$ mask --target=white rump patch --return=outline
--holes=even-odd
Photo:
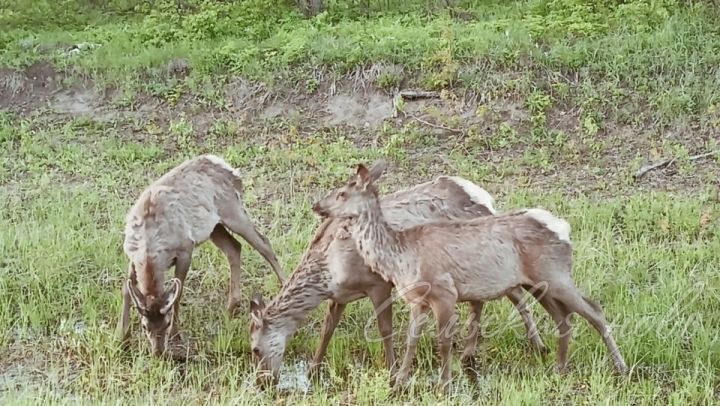
[[[201,157],[205,158],[215,164],[228,170],[232,173],[239,178],[242,178],[241,174],[238,169],[234,168],[223,159],[215,155],[211,154],[206,154]]]
[[[545,209],[537,208],[533,208],[531,209],[527,209],[525,215],[530,216],[545,226],[556,234],[559,239],[569,243],[571,243],[570,238],[570,234],[571,228],[569,223],[563,219],[557,217]]]
[[[464,178],[456,176],[448,177],[459,186],[461,187],[474,203],[483,205],[488,208],[491,213],[495,214],[496,212],[494,208],[494,199],[487,191],[476,184]]]

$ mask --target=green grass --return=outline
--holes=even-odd
[[[0,222],[0,255],[3,259],[0,283],[0,329],[6,369],[15,365],[28,373],[17,378],[33,382],[3,393],[6,401],[43,399],[95,401],[194,401],[241,402],[270,401],[273,395],[254,393],[248,345],[247,316],[231,321],[222,312],[228,272],[224,257],[210,245],[202,246],[196,253],[183,304],[183,330],[197,342],[199,357],[181,367],[149,358],[137,327],[131,353],[120,353],[112,339],[126,262],[121,250],[122,217],[143,186],[182,158],[167,153],[169,145],[146,143],[143,148],[117,139],[113,129],[99,124],[67,123],[63,126],[18,135],[2,153],[12,179],[5,181]],[[475,386],[457,373],[458,388],[450,399],[457,402],[481,399],[610,402],[709,402],[716,394],[716,369],[720,363],[720,348],[716,334],[719,300],[717,266],[720,260],[720,204],[709,195],[686,196],[657,193],[597,200],[492,189],[503,208],[542,205],[567,218],[572,223],[576,252],[575,277],[581,287],[601,303],[615,327],[616,337],[633,372],[629,379],[614,378],[601,340],[584,322],[578,321],[571,354],[573,370],[566,378],[552,374],[553,357],[543,360],[531,355],[515,312],[506,300],[489,305],[484,320],[487,339],[480,353],[482,380]],[[251,212],[271,239],[286,269],[294,267],[317,223],[309,209],[310,198],[343,180],[352,162],[368,161],[378,156],[370,149],[317,135],[317,139],[280,147],[237,148],[232,146],[217,150],[251,178],[247,198]],[[382,363],[380,343],[366,343],[362,327],[373,313],[370,304],[364,301],[351,305],[327,355],[333,388],[317,387],[312,395],[286,394],[288,401],[336,403],[345,396],[360,402],[391,397]],[[246,295],[257,289],[271,296],[277,285],[258,253],[245,249]],[[309,358],[317,343],[323,305],[300,330],[288,349],[287,363]],[[432,334],[423,338],[413,395],[429,401],[436,398],[425,382],[435,372]],[[553,349],[556,345],[551,323],[538,305],[533,306],[544,339]],[[417,174],[401,166],[388,179],[387,185],[417,181]],[[400,335],[408,315],[404,305],[397,305],[396,328]],[[308,158],[323,163],[307,170]],[[12,120],[3,128],[23,126]],[[61,134],[54,144],[48,134]],[[292,171],[292,189],[285,186]],[[103,142],[90,141],[105,133]],[[198,146],[186,155],[202,152]],[[403,340],[399,338],[397,348],[400,354]]]
[[[720,208],[717,161],[688,161],[697,151],[718,149],[720,38],[716,7],[702,2],[614,1],[602,6],[585,0],[457,2],[453,13],[428,1],[372,1],[367,11],[363,2],[328,1],[329,11],[307,20],[288,3],[253,0],[233,2],[159,2],[153,8],[141,1],[67,2],[0,2],[0,66],[28,72],[46,62],[61,72],[59,89],[117,89],[119,97],[102,101],[100,111],[71,116],[40,102],[29,109],[15,104],[0,112],[0,402],[5,404],[70,403],[178,403],[267,404],[472,403],[708,404],[719,401],[720,326]],[[197,348],[197,357],[182,365],[150,358],[133,312],[133,341],[130,352],[121,352],[112,336],[120,307],[120,288],[128,264],[122,250],[123,217],[144,186],[184,159],[207,151],[223,156],[245,174],[246,203],[253,218],[270,239],[286,271],[292,271],[319,222],[309,209],[313,200],[346,179],[353,165],[385,156],[395,164],[382,186],[385,192],[450,173],[476,181],[494,194],[501,209],[542,205],[569,220],[575,247],[575,279],[582,290],[602,305],[632,373],[627,379],[614,376],[603,342],[587,323],[577,318],[568,376],[552,373],[557,342],[551,322],[540,306],[532,304],[542,337],[553,352],[544,359],[531,354],[518,315],[506,299],[487,305],[483,321],[486,338],[479,351],[480,379],[471,383],[456,367],[453,391],[445,399],[431,390],[437,367],[432,327],[422,339],[411,393],[395,396],[389,389],[380,343],[367,342],[363,328],[374,312],[366,299],[349,306],[328,351],[325,379],[308,394],[257,392],[249,354],[247,314],[230,320],[223,311],[229,271],[223,255],[209,243],[197,249],[183,298],[182,329]],[[473,123],[441,109],[427,110],[431,121],[463,131],[448,137],[414,122],[386,123],[376,130],[316,125],[312,117],[283,117],[250,123],[234,116],[225,87],[238,76],[280,90],[299,89],[311,96],[332,81],[350,81],[358,71],[376,72],[367,79],[382,89],[414,87],[447,91],[448,97],[477,97]],[[324,304],[306,321],[288,346],[286,365],[309,360],[318,344]],[[631,183],[630,175],[647,155],[676,157],[677,174],[654,186]],[[257,290],[272,297],[278,286],[261,257],[247,246],[243,251],[246,296]],[[402,357],[408,309],[395,304],[396,353]],[[65,57],[64,48],[83,41],[103,45]],[[191,68],[187,75],[168,72],[168,62],[183,58]],[[509,105],[525,118],[518,119],[497,106]],[[7,78],[0,92],[19,84]],[[147,110],[148,98],[160,104]]]

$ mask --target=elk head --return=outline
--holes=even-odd
[[[283,326],[268,322],[264,316],[266,306],[261,295],[256,292],[251,300],[250,305],[251,316],[250,329],[250,341],[253,361],[260,374],[258,378],[258,383],[262,386],[267,386],[271,378],[274,384],[278,382],[282,365],[283,357],[287,341],[287,336],[284,332]]]
[[[374,186],[374,182],[382,175],[388,165],[384,160],[377,161],[369,170],[364,164],[358,164],[355,176],[343,186],[336,190],[331,192],[313,205],[313,210],[322,217],[345,218],[356,218],[366,207],[370,201],[377,199],[377,191]]]
[[[152,355],[160,355],[164,353],[170,330],[171,332],[174,319],[174,306],[179,297],[182,288],[182,284],[178,278],[173,278],[160,296],[148,295],[143,294],[137,287],[137,282],[131,279],[126,280],[126,288],[140,316],[142,328],[150,344]]]

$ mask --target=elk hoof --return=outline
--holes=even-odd
[[[476,362],[475,357],[471,356],[466,356],[461,359],[461,365],[466,369],[476,369]]]
[[[446,380],[440,380],[437,392],[442,395],[448,395],[450,392],[451,385],[450,384],[450,380],[448,379]]]
[[[241,312],[240,310],[241,306],[240,305],[239,300],[238,300],[233,299],[228,301],[226,305],[226,310],[231,318],[234,318],[239,316]]]
[[[397,374],[394,378],[391,378],[391,387],[395,388],[396,389],[402,389],[406,387],[408,383],[409,379],[409,375],[407,374],[399,373],[401,374]]]
[[[539,355],[545,356],[549,354],[550,352],[549,348],[543,345],[539,346],[535,346],[534,349]]]
[[[461,363],[463,370],[469,379],[474,380],[478,379],[478,371],[476,362],[475,357],[469,356],[461,359]]]
[[[563,375],[568,374],[569,370],[566,364],[556,364],[554,368],[556,374]]]

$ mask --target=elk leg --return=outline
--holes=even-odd
[[[177,257],[175,263],[175,276],[181,281],[181,286],[176,300],[173,306],[173,320],[169,334],[170,342],[181,342],[181,337],[179,333],[179,315],[180,303],[185,284],[185,280],[191,264],[192,252],[190,249]]]
[[[427,305],[421,304],[416,304],[411,307],[411,318],[407,333],[407,341],[406,350],[402,364],[394,380],[394,386],[400,386],[405,384],[409,378],[416,352],[417,344],[422,333],[424,327],[428,320],[427,315],[430,309]]]
[[[558,329],[559,335],[559,339],[556,369],[557,373],[565,373],[567,370],[567,360],[569,345],[572,335],[572,315],[567,311],[563,305],[548,297],[545,297],[540,300],[541,305],[546,309],[553,319]]]
[[[332,338],[334,331],[338,324],[341,318],[346,305],[338,303],[334,301],[330,301],[327,312],[321,332],[321,338],[319,346],[316,351],[310,370],[310,375],[315,376],[319,370],[319,366],[326,354],[330,339]]]
[[[598,332],[601,336],[613,360],[616,370],[623,375],[627,372],[627,367],[613,336],[607,324],[607,322],[599,305],[579,294],[575,288],[567,288],[562,290],[562,293],[557,296],[555,300],[560,301],[569,310],[577,313],[588,321]]]
[[[124,348],[128,343],[129,335],[130,313],[131,301],[125,280],[123,280],[121,292],[122,296],[122,302],[121,315],[116,328],[116,336],[119,341]],[[130,263],[128,270],[128,278],[132,278],[133,268],[132,263]]]
[[[441,361],[440,382],[440,387],[446,389],[451,380],[452,372],[452,340],[455,308],[456,300],[437,300],[432,303],[432,310],[437,322],[438,329],[437,333],[438,349]]]
[[[540,353],[544,354],[548,352],[548,350],[539,336],[536,324],[521,290],[519,288],[509,291],[506,296],[513,304],[519,313],[525,326],[530,343],[533,348]]]
[[[560,337],[559,336],[558,357],[558,363],[556,367],[557,372],[561,374],[567,372],[567,365],[569,346],[572,336],[572,330],[573,314],[568,310],[564,304],[551,298],[553,306],[559,310],[558,315],[555,320],[558,326]]]
[[[241,280],[242,276],[241,244],[226,230],[224,226],[218,224],[213,231],[210,236],[211,241],[224,253],[228,261],[230,269],[230,279],[228,296],[226,309],[231,316],[236,316],[236,311],[242,299]]]
[[[383,340],[384,352],[386,366],[392,376],[396,369],[393,342],[393,332],[392,321],[393,321],[391,296],[392,286],[388,285],[369,291],[368,295],[373,304],[377,319],[378,329]]]
[[[258,231],[241,203],[235,207],[231,208],[224,213],[221,220],[222,223],[233,232],[241,236],[271,265],[281,284],[285,283],[287,279],[282,269],[269,241],[263,234]]]
[[[463,352],[461,356],[461,362],[465,370],[468,374],[476,370],[476,366],[474,361],[474,357],[476,353],[478,339],[481,337],[480,324],[481,315],[484,307],[484,301],[474,301],[470,303],[471,317],[468,329],[468,335]]]

